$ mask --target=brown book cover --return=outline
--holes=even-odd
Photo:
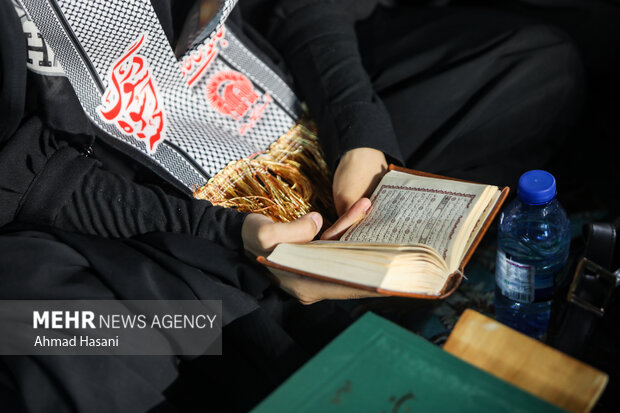
[[[464,269],[467,264],[497,215],[506,199],[509,193],[510,188],[506,186],[499,188],[501,192],[489,215],[476,236],[471,246],[465,255],[459,266],[460,271],[451,274],[443,288],[440,295],[433,295],[390,291],[335,279],[307,272],[284,266],[271,262],[262,256],[257,257],[257,261],[266,266],[305,276],[352,287],[372,291],[391,296],[399,296],[424,299],[442,299],[447,297],[453,293],[458,287],[462,281]],[[464,180],[433,174],[391,165],[389,165],[389,171],[393,170],[414,175],[454,181],[469,182]]]

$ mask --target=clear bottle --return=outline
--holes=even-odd
[[[556,180],[550,173],[540,170],[531,170],[521,176],[518,187],[518,197],[502,212],[499,223],[497,259],[496,263],[495,312],[499,321],[534,338],[541,339],[547,330],[550,314],[555,275],[562,270],[568,258],[570,239],[570,224],[564,210],[556,199]]]

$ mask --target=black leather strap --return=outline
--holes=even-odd
[[[555,347],[559,350],[567,354],[577,357],[582,356],[588,340],[591,335],[598,320],[597,316],[581,307],[577,306],[570,302],[567,307],[563,320],[556,337]]]
[[[611,266],[613,261],[616,239],[616,228],[614,225],[605,223],[592,223],[584,225],[583,231],[586,242],[584,257],[596,263],[605,269],[612,270]]]
[[[586,240],[584,255],[577,267],[567,298],[567,303],[564,316],[555,337],[555,347],[568,354],[578,357],[582,355],[590,338],[605,310],[617,285],[616,278],[612,272],[612,266],[616,244],[616,228],[613,224],[593,223],[584,225],[584,236]]]

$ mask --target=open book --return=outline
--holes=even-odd
[[[467,182],[392,166],[389,171],[381,180],[371,197],[372,205],[365,217],[346,231],[338,241],[316,241],[305,244],[279,244],[267,258],[259,257],[259,262],[279,269],[355,287],[369,289],[388,295],[396,295],[423,298],[443,298],[452,293],[459,285],[463,275],[463,269],[499,210],[510,189]]]

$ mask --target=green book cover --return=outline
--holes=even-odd
[[[254,409],[253,413],[294,412],[375,412],[379,413],[436,412],[558,412],[564,411],[521,390],[457,358],[410,332],[372,313],[368,313],[347,329]]]

